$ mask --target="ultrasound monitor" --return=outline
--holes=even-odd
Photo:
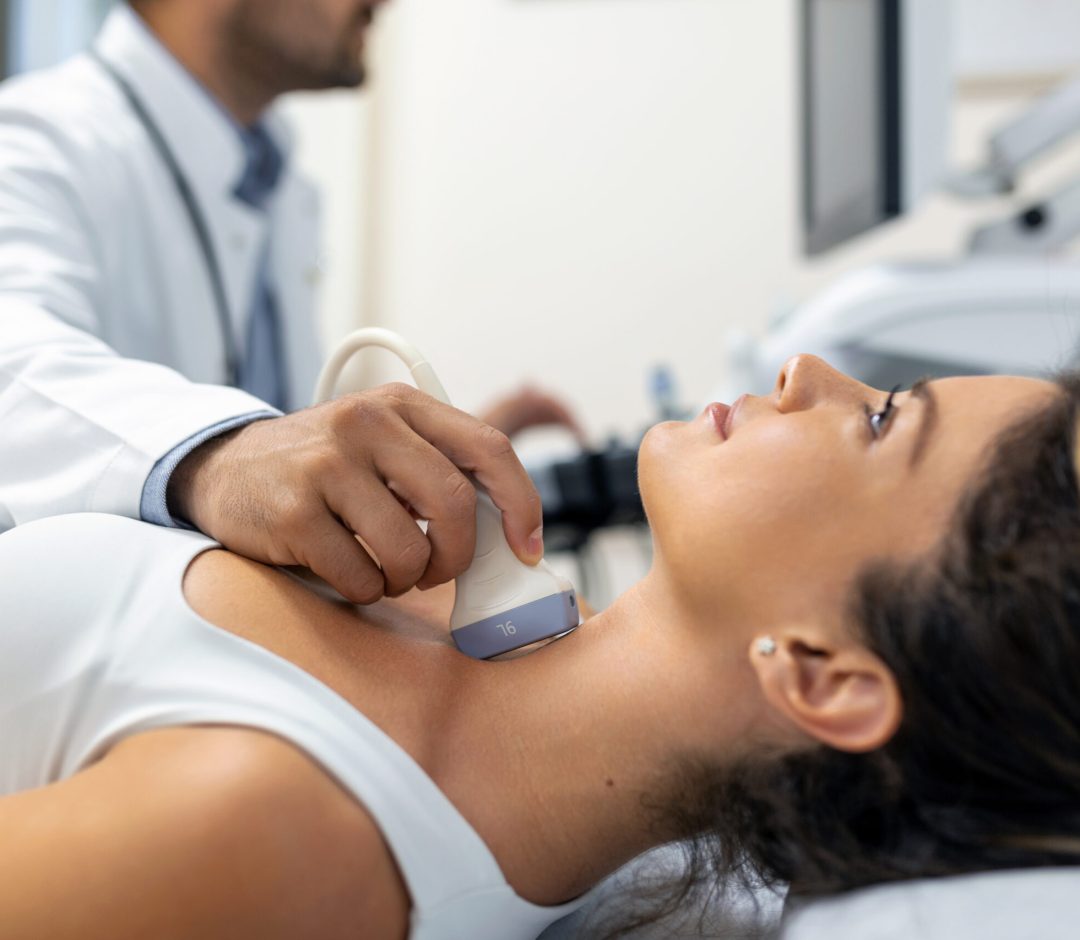
[[[923,194],[940,183],[945,172],[953,76],[950,36],[951,13],[949,0],[801,0],[802,38],[801,58],[803,185],[803,212],[806,252],[818,255],[908,211]]]

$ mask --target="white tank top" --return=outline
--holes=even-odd
[[[405,751],[344,699],[293,664],[200,618],[182,595],[182,577],[193,558],[218,545],[199,534],[157,528],[119,517],[75,514],[22,525],[0,536],[0,796],[37,788],[80,772],[125,737],[152,729],[199,723],[230,724],[268,731],[296,745],[336,778],[371,814],[392,851],[412,898],[410,940],[512,940],[533,938],[581,902],[546,909],[517,897],[484,842],[433,782]]]

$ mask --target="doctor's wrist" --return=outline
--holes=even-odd
[[[206,529],[201,507],[213,499],[215,456],[249,425],[245,424],[214,437],[198,446],[183,458],[170,477],[166,493],[167,508],[174,521],[189,525],[205,533]]]
[[[169,488],[174,474],[181,463],[200,446],[231,431],[265,419],[277,416],[277,412],[267,410],[248,413],[223,420],[197,432],[174,447],[157,461],[145,480],[140,501],[140,515],[143,521],[166,527],[181,527],[190,526],[188,521],[169,512]]]

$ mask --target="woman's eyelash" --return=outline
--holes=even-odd
[[[874,439],[881,439],[890,421],[897,409],[894,400],[896,395],[902,386],[898,385],[891,390],[881,410],[874,412],[869,404],[864,405],[871,433]]]

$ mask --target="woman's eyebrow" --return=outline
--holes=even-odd
[[[938,419],[938,404],[937,399],[930,386],[930,378],[922,378],[912,386],[910,393],[912,399],[918,398],[922,403],[922,413],[920,423],[912,449],[909,465],[913,468],[922,457]]]

